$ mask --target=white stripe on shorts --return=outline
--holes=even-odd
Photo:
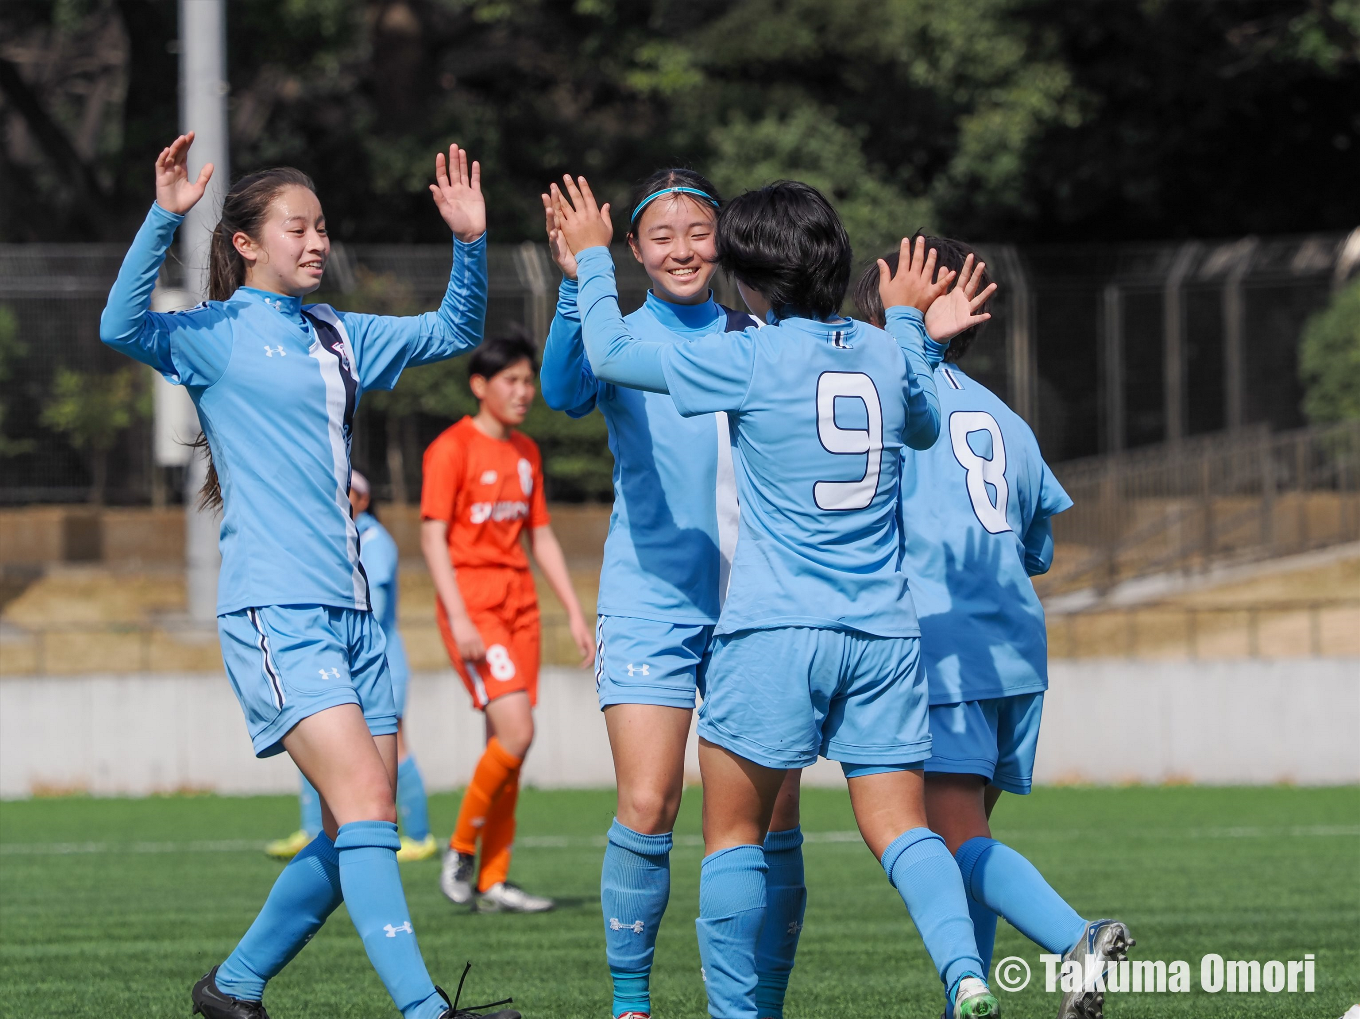
[[[465,665],[472,680],[474,687],[474,697],[477,702],[475,706],[480,708],[484,707],[489,703],[485,686],[481,676],[474,663],[469,660],[465,660]]]
[[[254,608],[247,608],[247,614],[258,635],[257,646],[262,653],[263,670],[270,684],[276,705],[280,710],[284,706],[285,698],[277,668],[273,660],[267,636],[258,618],[258,610]]]
[[[603,631],[604,615],[598,615],[597,620],[597,642],[594,674],[595,672],[595,685],[598,693],[603,677],[603,668],[605,649]]]

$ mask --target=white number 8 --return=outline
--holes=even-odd
[[[980,411],[955,411],[949,417],[949,432],[954,455],[966,472],[966,487],[975,514],[986,530],[994,534],[1004,533],[1012,530],[1007,518],[1008,484],[1005,476],[1006,456],[1002,435],[998,424],[991,414]],[[990,433],[993,456],[989,459],[979,456],[968,444],[968,434],[982,431]],[[990,484],[995,489],[996,499],[994,504],[986,488]]]
[[[821,510],[844,511],[864,509],[870,505],[876,493],[880,476],[883,445],[882,407],[872,379],[864,373],[824,372],[819,376],[816,393],[818,433],[822,445],[829,452],[840,455],[862,455],[866,457],[865,470],[861,479],[850,481],[817,481],[814,486],[814,501]],[[867,414],[867,428],[842,428],[835,421],[835,402],[838,397],[856,399],[864,403]]]
[[[513,678],[516,674],[516,667],[506,648],[499,644],[493,644],[486,649],[485,659],[493,678],[499,681],[506,681]]]

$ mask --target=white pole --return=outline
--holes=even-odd
[[[230,179],[225,38],[226,0],[179,0],[179,24],[181,55],[181,129],[197,133],[189,157],[189,176],[195,178],[204,164],[212,162],[216,169],[204,197],[189,213],[180,229],[182,260],[186,269],[185,286],[199,299],[207,298],[209,244]],[[215,619],[217,579],[220,563],[217,513],[198,509],[198,493],[206,476],[207,462],[199,456],[191,458],[185,469],[185,525],[186,587],[189,616],[194,620],[209,622]]]

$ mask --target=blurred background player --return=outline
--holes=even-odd
[[[905,903],[945,986],[952,1016],[993,1016],[999,1011],[977,952],[960,873],[941,839],[926,826],[921,762],[929,756],[928,690],[917,665],[919,631],[899,563],[899,450],[932,445],[940,429],[931,371],[945,348],[927,339],[922,314],[943,294],[953,274],[935,275],[935,256],[920,246],[895,276],[880,268],[891,334],[838,316],[851,272],[851,248],[839,217],[816,188],[786,180],[740,196],[720,216],[718,252],[751,310],[771,325],[679,344],[638,340],[620,315],[608,246],[613,228],[581,177],[553,196],[558,225],[577,257],[584,344],[597,378],[670,395],[681,414],[726,412],[733,415],[742,510],[732,580],[714,636],[699,723],[705,840],[697,931],[711,1015],[720,1019],[757,1019],[755,953],[767,906],[763,842],[786,771],[825,757],[842,762],[859,831]],[[953,332],[974,324],[971,289],[961,287]]]
[[[601,383],[591,370],[582,345],[576,261],[556,225],[551,194],[543,197],[550,250],[563,273],[556,313],[544,349],[541,383],[548,406],[580,418],[598,407],[606,419],[613,462],[614,501],[599,584],[596,684],[611,744],[618,792],[617,816],[609,829],[601,880],[601,899],[615,1018],[640,1019],[651,1014],[650,977],[658,929],[669,899],[672,835],[683,792],[685,750],[705,657],[725,593],[737,536],[738,510],[729,421],[725,413],[682,417],[669,396]],[[708,179],[690,169],[658,169],[634,189],[627,242],[652,283],[643,306],[624,319],[635,334],[662,343],[683,343],[703,336],[761,325],[753,316],[715,303],[710,284],[717,267],[716,232],[720,197]],[[803,920],[806,900],[798,812],[799,771],[789,772],[765,841],[768,912],[757,955],[760,1016],[779,1019]]]
[[[188,389],[211,457],[203,504],[222,508],[218,623],[225,668],[244,713],[257,757],[287,753],[322,794],[323,831],[279,874],[259,915],[227,959],[204,975],[191,990],[194,1012],[210,1019],[268,1019],[262,1000],[265,984],[299,953],[343,900],[373,966],[405,1019],[456,1019],[463,1015],[431,981],[419,950],[400,879],[395,801],[397,719],[382,630],[374,619],[349,498],[352,419],[364,390],[393,388],[404,368],[449,358],[472,348],[483,335],[487,289],[485,214],[479,170],[456,145],[436,157],[435,203],[455,238],[449,283],[438,312],[406,317],[364,315],[301,302],[320,286],[331,249],[325,219],[311,179],[293,168],[266,169],[242,178],[228,191],[210,245],[209,300],[186,312],[152,314],[147,307],[176,228],[204,193],[212,165],[191,182],[186,171],[192,133],[163,150],[156,162],[156,200],[125,258],[100,321],[100,339]]]
[[[1073,504],[1044,461],[1030,427],[991,392],[956,366],[978,334],[975,326],[956,335],[934,373],[942,417],[941,438],[928,450],[906,450],[901,487],[904,528],[904,563],[921,628],[921,659],[929,681],[932,755],[926,762],[926,806],[930,827],[943,836],[964,877],[980,957],[990,970],[998,914],[1046,950],[1081,961],[1090,953],[1101,970],[1106,961],[1122,959],[1133,942],[1123,922],[1082,919],[1023,856],[990,836],[989,817],[1001,793],[1029,794],[1048,672],[1045,615],[1030,578],[1049,571],[1054,553],[1051,518]],[[977,274],[983,287],[991,281],[964,244],[949,238],[925,237],[925,243],[939,252],[941,266],[959,273],[957,287]],[[1104,994],[1093,987],[1064,993],[1059,1019],[1098,1019]],[[884,323],[877,265],[869,267],[857,282],[854,301],[872,323]],[[894,251],[883,258],[895,273],[900,256]]]
[[[594,659],[594,643],[570,580],[563,553],[549,525],[540,454],[535,442],[513,428],[524,420],[535,394],[533,346],[521,336],[487,339],[469,360],[470,387],[480,409],[447,429],[426,449],[423,465],[421,545],[437,594],[436,617],[451,661],[486,721],[486,747],[465,793],[440,876],[440,889],[456,904],[472,903],[481,911],[541,912],[552,908],[553,900],[529,894],[508,881],[521,767],[533,739],[540,651],[539,613],[534,581],[523,545],[526,536],[534,558],[567,612],[569,629],[587,667]],[[481,859],[474,888],[474,861],[480,839]]]
[[[402,834],[397,859],[403,862],[430,859],[438,850],[429,826],[426,791],[420,769],[405,740],[403,723],[410,672],[404,645],[398,626],[399,552],[395,541],[370,510],[371,488],[367,478],[357,470],[352,472],[349,497],[360,542],[360,560],[368,580],[373,615],[386,636],[386,652],[397,714],[397,744],[398,764],[396,802]],[[320,797],[305,776],[301,776],[300,802],[301,829],[289,837],[270,843],[265,851],[276,858],[291,859],[322,830]]]

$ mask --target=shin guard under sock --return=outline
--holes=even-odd
[[[768,833],[764,842],[764,855],[767,866],[766,889],[766,913],[756,950],[757,985],[756,1004],[760,1019],[783,1019],[783,1005],[803,923],[807,899],[802,852],[803,837],[800,826],[791,829]]]
[[[1085,933],[1088,924],[1047,882],[1034,866],[1019,853],[1002,843],[990,838],[976,837],[961,845],[955,855],[965,886],[972,897],[1006,919],[1023,934],[1049,952],[1059,954],[1066,953]]]
[[[346,906],[369,958],[392,999],[406,1019],[436,1019],[447,1007],[436,991],[421,957],[403,890],[395,854],[400,845],[395,823],[359,820],[340,827],[335,844],[339,858],[339,870]]]
[[[338,855],[334,844],[323,832],[294,857],[280,874],[256,919],[228,958],[218,969],[216,983],[223,992],[241,1000],[261,1000],[266,982],[278,973],[304,947],[342,900]]]
[[[756,946],[766,911],[766,869],[763,846],[742,845],[715,852],[704,859],[701,866],[700,913],[696,926],[711,1016],[721,1019],[758,1019],[755,1001],[756,976],[755,961]]]
[[[881,863],[905,903],[943,982],[947,994],[951,996],[959,980],[966,974],[984,978],[986,972],[978,955],[964,887],[959,869],[940,836],[926,828],[916,828],[903,833],[884,852]]]
[[[609,830],[601,877],[601,901],[605,927],[607,959],[614,989],[612,1013],[616,1016],[629,1012],[651,1012],[649,981],[659,924],[668,902],[670,887],[670,854],[673,839],[670,833],[648,835],[634,831],[615,820]]]
[[[422,843],[430,834],[427,797],[422,775],[414,756],[409,756],[399,762],[396,797],[397,807],[402,829],[407,838]]]

